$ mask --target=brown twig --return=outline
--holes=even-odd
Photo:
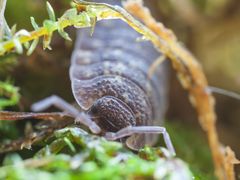
[[[50,120],[63,120],[68,117],[70,116],[65,113],[61,112],[39,113],[25,112],[16,112],[4,111],[0,111],[0,120],[18,120],[33,119]]]

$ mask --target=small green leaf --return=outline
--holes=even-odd
[[[90,18],[88,13],[84,12],[82,12],[82,13],[75,17],[74,20],[75,21],[74,26],[76,28],[80,28],[87,27],[92,25],[91,22],[91,18]]]
[[[49,15],[50,20],[55,21],[56,21],[56,19],[54,11],[50,3],[47,1],[46,3],[48,15]]]
[[[31,23],[34,29],[35,30],[39,29],[39,27],[34,18],[35,17],[30,17]]]
[[[11,28],[11,35],[14,35],[15,34],[17,25],[15,23]]]
[[[28,42],[26,42],[23,44],[26,49],[29,49],[30,45],[30,43]]]
[[[23,48],[18,38],[14,38],[13,41],[13,42],[15,46],[16,51],[18,54],[22,54],[23,52]]]
[[[78,17],[77,10],[76,8],[74,8],[67,10],[58,20],[58,26],[59,28],[63,28],[63,25],[67,22],[74,24],[76,23],[74,22],[78,22],[78,18],[76,17]]]
[[[64,141],[68,146],[72,152],[76,152],[76,150],[74,146],[70,140],[68,138],[64,137],[63,139]]]
[[[90,35],[92,36],[94,32],[95,26],[97,21],[97,17],[93,17],[92,19],[91,17],[91,22],[92,26],[91,24],[91,30]]]
[[[35,49],[39,41],[39,38],[38,38],[34,40],[33,41],[30,47],[27,52],[27,54],[28,56],[32,54],[32,53]]]
[[[67,33],[62,29],[58,29],[59,34],[65,39],[71,41],[73,40],[70,38],[68,33]]]

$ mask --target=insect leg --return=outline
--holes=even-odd
[[[92,120],[89,115],[85,114],[87,113],[80,112],[73,106],[61,98],[55,95],[53,95],[51,96],[46,98],[38,102],[34,103],[31,107],[32,110],[35,111],[41,111],[46,109],[50,107],[50,106],[54,106],[66,112],[70,115],[75,118],[75,122],[78,123],[80,123],[86,125],[93,133],[97,133],[96,134],[101,132],[101,128],[93,121]]]
[[[107,132],[105,135],[105,138],[109,140],[114,140],[119,139],[124,137],[133,135],[134,134],[147,134],[145,133],[152,134],[163,134],[163,137],[168,150],[174,155],[175,155],[175,150],[173,146],[169,135],[167,131],[166,132],[166,128],[158,126],[131,126],[124,128],[115,133],[111,132]]]

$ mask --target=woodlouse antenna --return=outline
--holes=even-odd
[[[240,94],[237,93],[232,91],[216,87],[210,86],[208,86],[208,88],[211,92],[222,95],[235,99],[240,100]]]
[[[166,60],[166,56],[162,55],[160,56],[154,61],[153,62],[150,66],[148,72],[147,77],[148,75],[148,79],[151,79],[153,75],[158,67],[159,65],[160,67],[160,63],[161,64]]]

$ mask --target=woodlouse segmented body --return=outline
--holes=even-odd
[[[70,76],[73,94],[76,100],[84,112],[80,112],[74,107],[59,97],[54,95],[46,98],[32,105],[31,107],[33,111],[41,111],[53,105],[64,111],[69,116],[73,117],[76,123],[82,124],[88,127],[92,133],[103,135],[108,140],[119,140],[123,142],[132,149],[137,150],[145,145],[153,145],[157,138],[156,134],[162,134],[167,148],[172,155],[175,155],[175,151],[169,136],[165,128],[160,126],[163,122],[163,118],[166,107],[166,68],[163,63],[156,69],[153,78],[148,75],[153,73],[152,68],[149,74],[149,67],[155,67],[156,63],[155,60],[161,55],[154,48],[150,42],[135,42],[141,36],[133,30],[125,23],[119,20],[109,20],[97,23],[93,37],[90,36],[90,29],[85,29],[78,32],[77,40],[75,46],[71,59]],[[113,1],[116,3],[121,1]]]
[[[119,20],[110,20],[97,23],[92,38],[90,35],[90,29],[79,30],[73,54],[71,60],[70,75],[74,97],[82,109],[86,110],[97,124],[106,132],[116,132],[127,126],[142,126],[161,125],[166,107],[166,68],[164,63],[157,69],[153,77],[150,80],[147,75],[150,66],[161,54],[156,51],[151,43],[146,41],[142,42],[138,42],[135,40],[141,36],[130,28],[126,23]],[[153,135],[135,135],[132,139],[131,145],[134,150],[146,144],[152,144],[154,141]]]

